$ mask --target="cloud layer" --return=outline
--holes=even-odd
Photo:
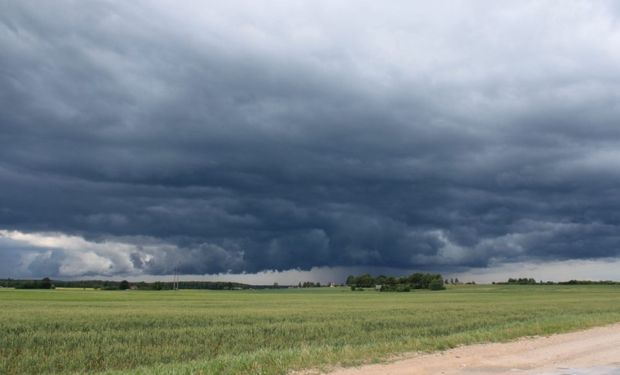
[[[620,256],[620,126],[620,9],[612,2],[459,2],[426,4],[329,1],[248,3],[91,2],[87,3],[23,1],[0,3],[0,230],[0,258],[31,275],[165,274],[176,268],[187,274],[343,267],[463,270],[500,263],[609,258]]]

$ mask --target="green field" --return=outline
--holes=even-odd
[[[35,291],[0,290],[0,374],[112,372],[126,373],[281,374],[293,369],[324,366],[338,363],[347,365],[380,360],[401,352],[438,350],[475,342],[504,341],[518,337],[568,331],[620,321],[620,286],[461,286],[439,292],[419,291],[404,293],[352,292],[343,288],[336,288],[247,291],[180,291],[174,292],[67,290]]]

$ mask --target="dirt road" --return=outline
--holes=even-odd
[[[616,324],[583,331],[546,337],[530,338],[503,344],[486,344],[466,346],[434,354],[414,355],[410,358],[384,364],[362,366],[357,368],[339,369],[329,375],[403,375],[407,374],[426,375],[464,375],[489,374],[566,375],[620,375],[620,324]]]

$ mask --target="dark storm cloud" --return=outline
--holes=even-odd
[[[456,2],[450,12],[438,6],[415,7],[404,3],[383,7],[370,3],[275,3],[260,7],[245,3],[166,5],[136,2],[45,3],[24,1],[0,4],[0,227],[2,256],[26,274],[141,274],[243,272],[325,266],[461,269],[502,262],[616,257],[620,253],[619,223],[620,97],[620,32],[617,9],[606,3],[573,2],[559,6],[517,1],[500,7],[491,2]]]

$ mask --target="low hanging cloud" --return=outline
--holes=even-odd
[[[3,273],[33,276],[44,274],[49,274],[67,277],[131,275],[133,276],[171,274],[177,272],[196,274],[221,272],[224,266],[224,272],[239,271],[243,255],[240,251],[236,253],[215,245],[203,244],[190,249],[183,249],[153,238],[121,238],[98,241],[88,241],[78,236],[70,236],[58,233],[24,233],[17,231],[2,231],[0,233],[0,258],[4,267],[0,268]]]
[[[607,259],[619,257],[620,109],[620,10],[614,2],[453,2],[448,10],[440,4],[275,1],[260,5],[232,1],[224,4],[145,2],[92,2],[78,6],[69,1],[50,3],[22,1],[0,4],[0,256],[6,269],[32,276],[145,275],[238,273],[328,267],[355,267],[460,271],[504,263]]]

